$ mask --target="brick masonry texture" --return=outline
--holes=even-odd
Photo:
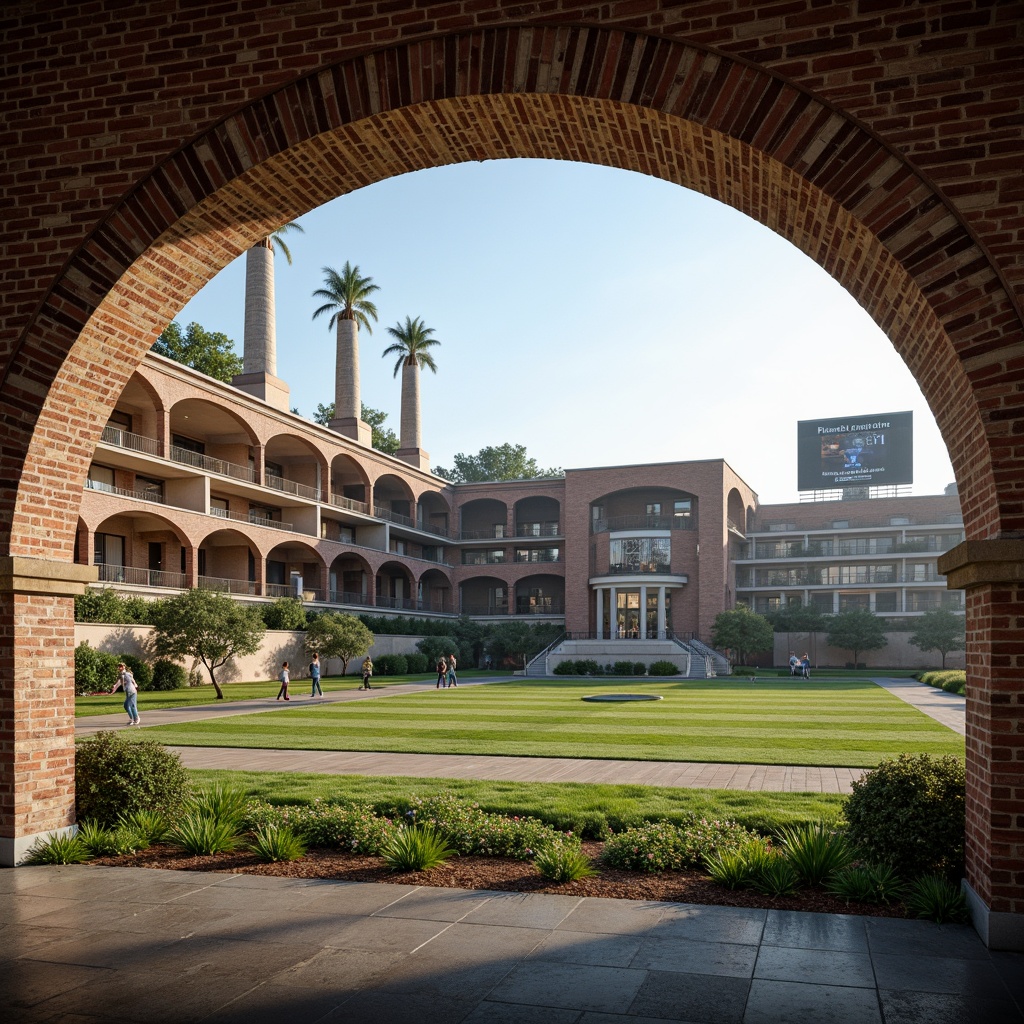
[[[4,197],[0,280],[5,298],[0,323],[0,553],[70,560],[84,474],[106,415],[160,328],[205,281],[271,229],[338,195],[397,173],[457,161],[519,156],[583,160],[655,174],[724,201],[779,232],[831,273],[880,324],[915,375],[939,422],[960,486],[967,536],[978,541],[1024,534],[1024,336],[1021,314],[1024,246],[1024,5],[1014,2],[866,0],[832,5],[810,0],[580,3],[569,0],[450,0],[438,3],[233,0],[194,6],[155,0],[133,4],[10,3],[0,16],[4,47],[0,179]],[[980,587],[970,595],[972,710],[980,726],[968,754],[978,811],[971,811],[972,879],[995,907],[1024,912],[1020,859],[1024,757],[1015,742],[1023,728],[1017,643],[1021,594]],[[27,778],[45,792],[71,754],[37,729],[46,712],[25,699],[39,627],[6,598],[0,608],[0,698],[11,711],[0,729],[2,835],[24,834],[40,822],[10,795]],[[993,841],[994,803],[1011,790],[1013,842]],[[1013,785],[981,786],[995,761],[1013,774]],[[48,816],[53,827],[67,819],[66,792]]]

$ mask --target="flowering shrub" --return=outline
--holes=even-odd
[[[737,850],[743,844],[757,836],[735,822],[712,821],[694,816],[683,824],[675,825],[666,821],[647,823],[611,836],[606,843],[603,858],[612,866],[632,870],[655,872],[701,867],[707,858],[717,853]]]
[[[456,852],[463,855],[474,854],[510,857],[521,860],[532,859],[542,847],[572,841],[572,833],[561,833],[534,817],[509,817],[485,812],[476,804],[468,804],[449,792],[425,799],[417,799],[406,816],[409,823],[431,824]]]
[[[309,845],[338,848],[352,853],[377,854],[401,827],[387,818],[378,816],[370,806],[361,804],[345,805],[331,804],[318,800],[309,806],[275,806],[257,801],[250,802],[243,822],[245,829],[254,831],[259,827],[268,825],[287,826]]]

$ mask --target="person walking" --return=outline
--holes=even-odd
[[[140,719],[137,707],[137,698],[138,688],[132,673],[127,667],[125,663],[118,663],[118,678],[110,692],[114,694],[120,687],[125,695],[123,706],[128,716],[127,726],[140,726]]]
[[[448,660],[447,683],[448,687],[458,687],[456,670],[457,660],[454,653],[449,656]]]
[[[447,685],[447,662],[443,655],[437,660],[437,679],[436,688],[441,688]]]
[[[311,698],[318,696],[322,697],[323,695],[320,683],[321,672],[318,652],[314,653],[312,661],[309,666],[312,687]]]
[[[810,677],[810,661],[808,653],[805,653],[800,662],[802,678],[809,679]]]
[[[284,701],[289,701],[288,690],[290,679],[289,666],[287,661],[282,662],[282,668],[279,674],[279,679],[281,686],[276,699],[281,700],[283,695]]]
[[[359,688],[368,690],[372,689],[370,682],[373,674],[373,662],[368,654],[362,663],[362,686]]]

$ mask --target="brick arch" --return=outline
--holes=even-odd
[[[366,55],[291,84],[229,116],[159,165],[97,228],[58,280],[20,340],[21,364],[31,359],[38,344],[67,351],[38,420],[26,475],[40,463],[52,421],[67,421],[67,393],[86,393],[93,401],[78,404],[84,449],[98,432],[99,420],[178,303],[275,225],[347,191],[399,173],[459,160],[528,156],[583,160],[654,174],[727,202],[787,237],[840,281],[886,331],[916,377],[934,411],[962,488],[968,532],[976,537],[1024,527],[1022,503],[1000,499],[991,457],[1010,453],[1008,445],[997,450],[999,425],[990,428],[993,444],[977,446],[986,429],[963,358],[982,382],[994,363],[985,355],[997,326],[1005,347],[1008,317],[1020,335],[1020,316],[997,268],[927,179],[853,120],[768,71],[705,49],[633,33],[561,26],[542,29],[502,28],[427,40]],[[36,488],[22,487],[15,507],[11,550],[29,554],[52,544],[31,527]],[[80,479],[60,483],[56,500],[73,507]],[[67,464],[84,472],[80,451],[71,450]]]
[[[660,175],[729,203],[789,238],[843,284],[881,325],[912,370],[936,415],[960,484],[968,536],[984,545],[950,561],[969,593],[969,877],[986,904],[1018,919],[1024,912],[1019,852],[1020,758],[1006,736],[1020,732],[1020,653],[993,623],[1023,621],[1024,500],[1018,432],[1024,417],[1020,280],[1021,220],[1019,102],[1024,93],[1012,4],[963,7],[951,0],[827,9],[810,0],[785,5],[727,0],[713,8],[652,0],[601,6],[560,0],[539,14],[513,0],[498,0],[475,13],[457,5],[391,5],[365,27],[348,23],[344,3],[238,12],[229,1],[198,14],[141,1],[137,25],[110,6],[90,13],[87,42],[71,62],[54,56],[86,29],[78,18],[66,40],[59,1],[14,24],[10,63],[20,61],[5,182],[20,207],[9,214],[18,244],[0,260],[12,308],[0,323],[5,442],[0,462],[0,691],[13,700],[5,735],[29,736],[52,798],[31,800],[32,785],[10,785],[26,752],[3,739],[2,843],[70,822],[68,769],[72,735],[66,715],[44,729],[28,698],[38,657],[48,656],[55,686],[67,674],[26,622],[48,618],[66,638],[70,603],[54,581],[80,582],[69,564],[83,477],[104,420],[139,359],[182,300],[272,227],[326,199],[402,171],[460,160],[533,155],[595,162]],[[207,33],[216,40],[218,60],[203,66],[177,42]],[[94,93],[101,63],[114,59],[128,85]]]

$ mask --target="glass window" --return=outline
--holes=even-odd
[[[469,565],[499,564],[505,562],[505,549],[494,549],[488,550],[475,550],[463,551],[462,558],[462,564]]]
[[[861,594],[839,594],[839,612],[849,611],[857,609],[870,609],[870,598],[868,594],[865,593]]]
[[[654,572],[665,573],[670,571],[671,557],[671,542],[669,538],[646,538],[641,537],[610,540],[610,571],[615,572]]]
[[[257,523],[261,521],[280,521],[281,517],[281,510],[255,505],[250,505],[249,514],[249,518],[250,522]]]
[[[558,548],[517,548],[515,552],[515,562],[555,562],[559,561],[560,553]]]
[[[673,514],[678,517],[689,516],[692,511],[692,503],[690,499],[683,499],[674,501],[673,506]]]
[[[211,496],[210,503],[210,514],[217,515],[223,518],[228,518],[229,504],[228,499]]]
[[[265,463],[265,469],[267,476],[272,476],[278,478],[283,478],[283,465],[268,460]]]
[[[849,528],[849,520],[835,520],[832,524],[832,529],[844,529]]]
[[[124,566],[125,562],[124,558],[125,540],[124,536],[96,533],[94,537],[94,564]]]
[[[114,470],[109,467],[94,464],[90,466],[88,477],[88,487],[92,489],[106,491],[113,491],[114,487]]]
[[[130,414],[119,410],[115,410],[110,414],[108,425],[131,433],[132,425],[132,418]]]
[[[661,503],[659,502],[646,503],[646,514],[658,516],[661,514]]]
[[[205,445],[203,442],[177,434],[172,434],[172,445],[181,449],[199,454],[205,454]]]
[[[135,488],[137,493],[144,495],[147,500],[162,501],[164,494],[164,485],[162,481],[136,475]]]
[[[898,602],[898,594],[895,592],[881,592],[876,594],[875,603],[875,610],[880,613],[887,612],[895,612],[899,611]]]

